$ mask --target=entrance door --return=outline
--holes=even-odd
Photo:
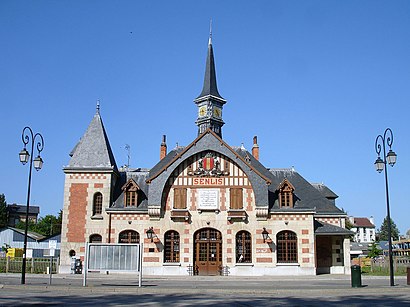
[[[217,275],[220,267],[222,263],[222,238],[221,234],[218,230],[210,228],[206,228],[200,230],[196,232],[194,236],[195,240],[195,262],[194,266],[196,269],[198,275]]]
[[[332,238],[329,236],[317,236],[316,238],[316,242],[317,264],[317,273],[319,274],[330,273],[330,268],[332,265]]]

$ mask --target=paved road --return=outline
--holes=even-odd
[[[133,305],[156,306],[277,306],[387,306],[410,306],[410,286],[407,286],[405,277],[395,277],[396,286],[390,288],[388,277],[362,277],[363,288],[351,288],[350,276],[333,276],[329,275],[288,277],[238,277],[230,276],[224,277],[180,276],[176,277],[164,276],[157,277],[149,276],[143,278],[143,286],[138,289],[138,277],[133,275],[115,274],[108,275],[98,274],[89,274],[88,287],[82,287],[82,275],[53,275],[52,284],[48,285],[49,275],[26,275],[26,285],[20,285],[20,275],[14,274],[0,274],[0,306],[49,305],[79,305],[118,306]]]

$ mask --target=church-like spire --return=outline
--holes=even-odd
[[[219,93],[217,87],[216,74],[214,56],[213,52],[212,39],[212,19],[210,25],[210,32],[208,44],[208,51],[207,55],[206,64],[205,74],[202,92],[197,98],[197,99],[211,95],[218,98],[223,99],[223,98]]]
[[[198,110],[198,117],[196,121],[198,128],[198,135],[209,129],[213,130],[216,134],[222,138],[222,133],[221,129],[224,124],[222,117],[222,109],[226,101],[219,93],[217,87],[216,74],[212,42],[212,21],[211,19],[210,32],[208,44],[208,50],[206,62],[205,76],[203,86],[202,93],[193,101],[197,104]]]

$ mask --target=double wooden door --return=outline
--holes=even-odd
[[[195,238],[195,262],[194,266],[197,274],[200,275],[215,275],[219,274],[220,267],[222,263],[222,238],[221,234],[218,230],[210,228],[206,228],[197,231],[194,236]]]

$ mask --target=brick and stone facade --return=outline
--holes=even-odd
[[[336,195],[323,185],[311,184],[293,169],[268,169],[259,162],[259,147],[254,136],[252,154],[242,147],[232,147],[222,139],[222,107],[226,102],[217,90],[212,44],[210,39],[204,85],[200,96],[194,100],[198,108],[198,137],[186,146],[179,146],[167,153],[166,139],[164,135],[160,148],[160,161],[150,169],[138,168],[117,169],[98,107],[97,112],[83,137],[74,149],[68,166],[64,168],[65,181],[61,259],[61,272],[69,271],[71,256],[83,258],[85,242],[122,243],[144,243],[143,262],[144,274],[163,275],[185,275],[189,274],[212,275],[228,272],[233,275],[313,275],[319,273],[348,273],[350,265],[349,250],[349,232],[344,228],[346,215],[335,204]],[[154,234],[154,239],[148,239],[147,231]]]

